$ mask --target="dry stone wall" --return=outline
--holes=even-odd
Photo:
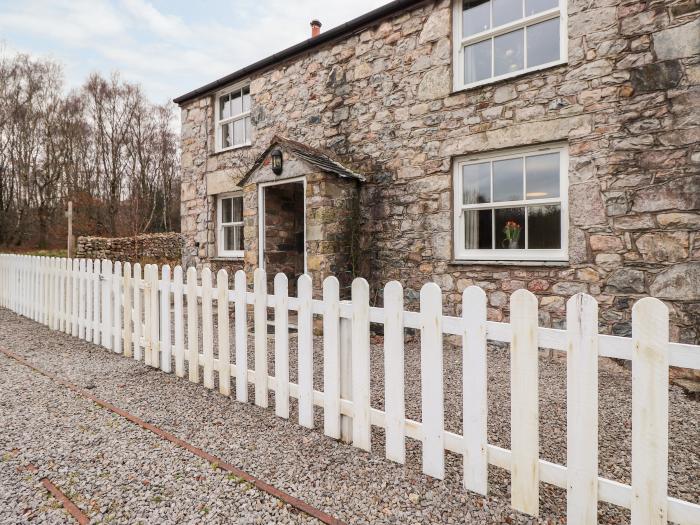
[[[489,297],[489,319],[502,320],[508,317],[508,294],[525,287],[538,295],[543,326],[563,325],[566,299],[578,291],[592,294],[601,305],[601,330],[620,335],[630,335],[630,305],[643,295],[662,297],[671,308],[673,340],[700,343],[700,128],[697,117],[700,104],[700,5],[692,0],[569,0],[568,5],[568,63],[457,93],[452,91],[451,3],[443,0],[427,3],[254,75],[251,79],[254,143],[248,154],[262,152],[274,134],[331,150],[346,163],[369,177],[361,192],[361,265],[356,272],[370,281],[376,302],[381,302],[381,284],[396,278],[405,286],[409,307],[415,306],[421,284],[431,280],[442,286],[446,311],[459,312],[461,291],[472,283],[484,287]],[[564,140],[569,146],[569,263],[534,265],[459,264],[452,261],[452,163],[455,156]],[[245,159],[242,151],[214,153],[213,97],[208,96],[184,104],[182,111],[182,230],[186,237],[186,255],[201,264],[207,262],[214,236],[213,198],[206,195],[206,174],[218,171],[236,173]]]
[[[182,257],[183,236],[179,233],[158,233],[138,235],[133,237],[114,238],[96,237],[78,237],[77,244],[77,258],[107,259],[125,261],[153,260],[164,261],[179,261]]]

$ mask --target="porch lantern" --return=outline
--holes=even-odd
[[[283,159],[281,150],[276,148],[271,153],[272,172],[279,176],[283,170]]]

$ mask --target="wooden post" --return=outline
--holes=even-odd
[[[68,209],[66,213],[66,216],[68,220],[67,246],[67,256],[69,259],[74,257],[73,250],[74,243],[73,240],[73,205],[72,201],[68,201]]]
[[[353,401],[352,386],[352,318],[340,317],[339,328],[340,358],[340,395],[341,399]],[[352,443],[352,417],[345,415],[341,415],[341,440],[346,443]],[[342,302],[348,303],[347,300]]]

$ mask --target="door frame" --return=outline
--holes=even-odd
[[[265,243],[265,195],[264,190],[266,187],[277,186],[285,184],[302,182],[303,186],[303,227],[304,239],[303,243],[304,257],[304,273],[308,275],[307,262],[307,248],[306,215],[306,201],[307,181],[305,176],[300,176],[287,179],[258,183],[258,190],[258,266],[265,270],[265,261],[264,257]]]

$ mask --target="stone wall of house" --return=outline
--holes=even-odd
[[[130,262],[144,259],[164,261],[179,261],[182,257],[183,235],[179,233],[157,233],[139,235],[131,237],[113,238],[81,236],[77,240],[76,256],[79,258],[106,259]]]
[[[206,173],[219,171],[235,173],[277,133],[310,145],[330,149],[348,165],[369,176],[361,192],[361,265],[355,272],[369,279],[376,302],[381,300],[381,285],[394,278],[404,283],[409,307],[414,307],[422,283],[435,280],[444,290],[446,311],[458,312],[461,291],[471,283],[484,287],[489,297],[489,319],[502,320],[508,317],[508,295],[517,288],[528,288],[538,295],[543,326],[563,325],[566,299],[578,291],[592,294],[601,304],[601,330],[620,335],[629,335],[631,306],[637,298],[651,294],[665,300],[671,309],[673,340],[700,343],[700,128],[696,117],[700,101],[700,6],[694,0],[570,0],[568,4],[568,64],[459,92],[452,92],[451,3],[447,0],[436,0],[381,21],[361,31],[252,76],[254,147],[232,152],[214,153],[213,96],[189,102],[182,107],[182,224],[187,254],[202,264],[213,241],[213,207],[206,203]],[[569,261],[565,264],[457,264],[452,261],[452,159],[457,156],[564,140],[569,146]]]

